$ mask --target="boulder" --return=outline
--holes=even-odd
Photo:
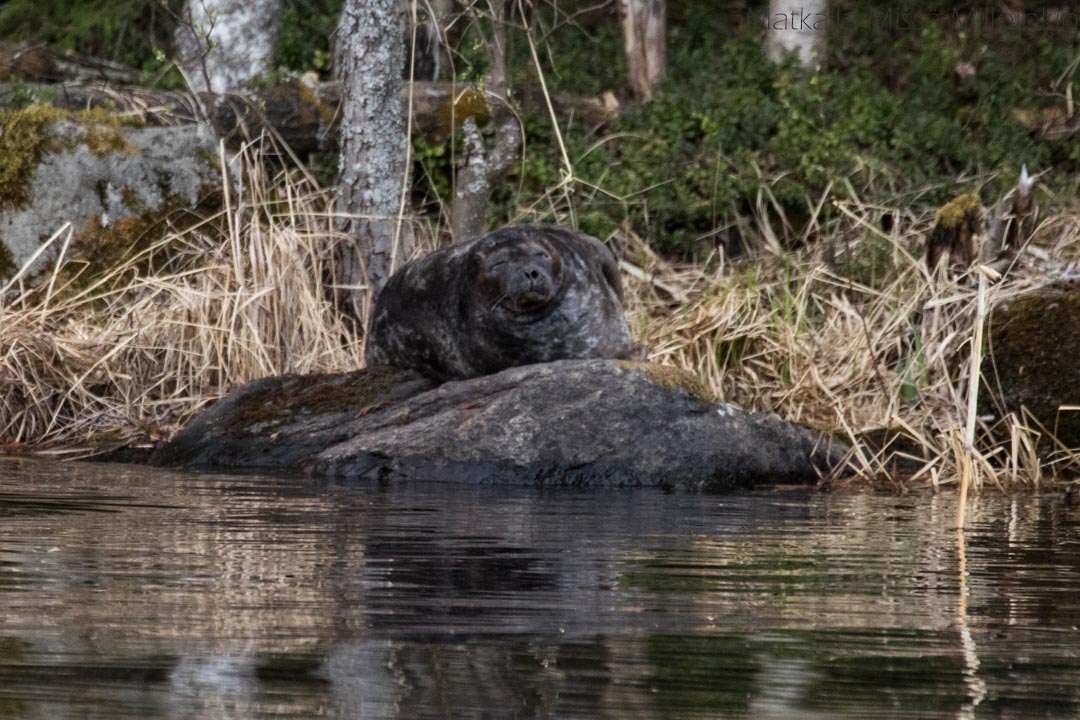
[[[32,106],[23,110],[0,113],[0,282],[11,277],[37,254],[43,242],[70,221],[73,231],[67,257],[102,267],[127,259],[140,243],[150,243],[162,234],[147,231],[172,213],[198,208],[222,184],[217,162],[217,141],[207,128],[197,125],[153,128],[128,125],[102,111],[72,113],[45,106]],[[64,244],[61,239],[35,258],[22,277],[30,277],[46,269]]]
[[[980,396],[980,413],[998,418],[1027,409],[1047,431],[1053,432],[1059,441],[1070,448],[1080,448],[1080,411],[1066,409],[1080,406],[1080,287],[1059,286],[1042,289],[999,304],[991,312],[988,327],[989,340],[982,373],[986,389]]]
[[[718,491],[771,483],[814,482],[820,474],[842,469],[845,449],[806,429],[710,399],[695,377],[676,368],[614,360],[566,360],[512,368],[493,375],[438,385],[410,371],[381,367],[335,375],[274,377],[240,387],[196,417],[152,459],[158,465],[312,474],[319,477],[569,485],[656,486]]]

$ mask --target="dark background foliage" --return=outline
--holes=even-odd
[[[821,199],[852,196],[889,207],[938,204],[960,191],[977,190],[988,200],[1007,189],[1025,163],[1062,197],[1075,197],[1080,176],[1080,140],[1048,141],[1039,126],[1065,113],[1067,87],[1076,80],[1080,43],[1080,11],[1062,2],[1025,2],[1030,20],[1018,26],[993,13],[1000,5],[940,1],[933,12],[914,0],[878,2],[835,1],[829,24],[830,50],[820,69],[808,78],[791,65],[775,66],[764,59],[760,44],[762,4],[712,0],[672,0],[669,4],[669,71],[654,100],[643,107],[625,104],[619,118],[599,127],[569,117],[560,130],[581,183],[575,186],[575,206],[581,228],[602,236],[625,222],[665,251],[693,257],[737,233],[742,221],[763,206],[781,228],[786,220],[795,237],[801,221]],[[100,0],[93,2],[10,0],[0,8],[0,39],[51,43],[56,49],[109,58],[143,70],[147,83],[176,87],[178,76],[167,71],[178,0]],[[624,72],[616,4],[570,0],[534,5],[528,18],[545,47],[543,68],[550,90],[593,97],[609,90],[621,96]],[[524,159],[497,195],[490,223],[504,223],[560,182],[562,169],[556,139],[545,113],[523,112],[528,137]],[[278,54],[281,71],[329,74],[333,32],[342,0],[286,0]],[[430,210],[450,188],[455,138],[418,141],[417,192]],[[511,34],[511,66],[518,98],[537,88],[537,77],[520,28]],[[474,32],[457,36],[454,71],[460,80],[480,77],[485,62]],[[1054,21],[1047,13],[1057,10],[1066,14]]]

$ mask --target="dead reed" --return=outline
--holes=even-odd
[[[173,228],[129,261],[102,274],[73,262],[57,264],[54,273],[0,308],[0,444],[58,446],[83,451],[87,444],[136,437],[155,438],[168,433],[199,407],[239,383],[270,374],[344,370],[360,365],[362,345],[346,330],[322,281],[335,231],[325,196],[306,182],[289,175],[262,177],[263,163],[249,149],[230,165],[244,177],[244,193],[228,190],[224,211],[180,232]],[[70,228],[54,238],[53,243],[66,243]],[[146,266],[159,268],[154,274],[144,272]]]
[[[719,397],[830,432],[849,443],[861,478],[883,480],[897,488],[958,484],[966,476],[976,492],[989,483],[998,488],[1036,487],[1059,470],[1080,468],[1077,454],[1057,444],[1049,455],[1044,452],[1054,441],[1028,417],[995,418],[994,433],[977,413],[977,394],[991,391],[980,375],[986,309],[1049,282],[1080,258],[1080,216],[1061,215],[1043,224],[1006,278],[994,283],[978,266],[962,279],[931,278],[920,252],[933,215],[928,211],[900,231],[885,233],[877,228],[878,208],[851,201],[839,207],[843,220],[819,231],[800,251],[773,253],[766,250],[752,260],[731,264],[718,257],[705,265],[673,267],[654,255],[645,243],[631,235],[624,236],[624,252],[630,259],[628,312],[650,348],[651,360],[680,366],[699,374]]]

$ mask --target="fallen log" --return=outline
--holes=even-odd
[[[125,84],[132,84],[138,76],[138,71],[122,64],[73,52],[61,54],[55,52],[45,43],[34,44],[14,43],[0,41],[0,82],[14,79],[35,82],[47,82],[96,81]]]
[[[0,83],[0,110],[24,106],[27,98],[68,110],[104,109],[143,124],[169,126],[195,123],[205,116],[219,137],[232,141],[256,140],[263,132],[270,132],[302,157],[312,152],[336,148],[342,87],[336,81],[307,84],[298,80],[288,80],[255,92],[252,96],[155,90],[131,86],[100,83],[31,84],[23,83]],[[403,103],[411,98],[413,134],[437,143],[444,141],[451,128],[458,127],[472,116],[483,127],[495,114],[482,94],[470,86],[446,82],[414,82],[403,89]],[[614,116],[599,99],[557,94],[551,100],[557,113],[594,126],[608,122]],[[521,100],[525,107],[546,108],[542,95],[527,92]]]

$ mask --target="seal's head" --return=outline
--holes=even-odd
[[[547,243],[539,239],[519,238],[495,238],[479,244],[473,257],[474,285],[477,300],[490,311],[504,315],[531,315],[541,312],[555,300],[561,288],[562,268],[560,257]]]

